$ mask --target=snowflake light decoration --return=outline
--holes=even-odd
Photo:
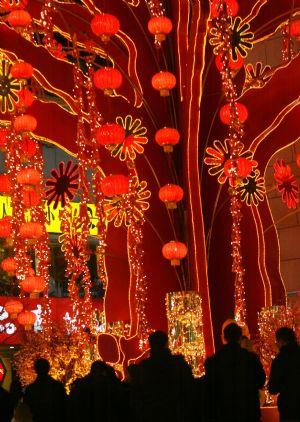
[[[249,206],[253,205],[258,206],[259,202],[263,201],[266,193],[265,189],[264,178],[260,176],[260,172],[257,168],[250,176],[243,180],[243,184],[239,188],[241,195],[241,199]]]
[[[47,203],[49,205],[54,202],[53,208],[56,209],[60,201],[62,207],[65,207],[66,203],[74,198],[77,189],[79,185],[78,181],[79,177],[78,169],[78,165],[73,163],[72,161],[68,161],[66,166],[64,162],[59,162],[59,170],[55,169],[51,169],[51,175],[54,176],[46,181],[46,186],[50,188],[46,189]]]
[[[277,188],[282,197],[282,201],[286,204],[289,209],[295,209],[299,201],[299,187],[295,176],[294,175],[290,166],[285,164],[284,160],[278,160],[273,164],[274,172],[274,177],[277,184]]]
[[[5,114],[7,111],[11,113],[14,109],[14,105],[18,102],[18,97],[17,93],[20,89],[20,85],[17,80],[12,77],[10,73],[11,65],[8,61],[3,59],[1,62],[0,85],[0,95],[1,109],[1,113]]]

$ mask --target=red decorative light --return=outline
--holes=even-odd
[[[37,121],[35,117],[26,113],[15,118],[13,125],[15,130],[22,133],[25,132],[32,132],[36,129],[37,125]]]
[[[31,64],[26,62],[17,62],[12,65],[11,70],[10,72],[12,77],[18,79],[29,79],[32,77],[33,73],[33,68]]]
[[[173,241],[171,241],[163,246],[162,251],[163,256],[170,261],[172,266],[176,266],[180,265],[180,261],[187,256],[187,248],[185,244],[181,242]]]
[[[7,21],[11,27],[13,27],[17,29],[20,28],[20,29],[28,27],[31,23],[32,19],[31,20],[31,16],[27,11],[21,10],[12,10],[7,17]]]
[[[157,144],[163,147],[165,152],[172,152],[173,150],[173,146],[179,143],[180,137],[178,130],[174,128],[165,127],[163,128],[158,130],[155,134],[155,140]]]
[[[41,180],[41,173],[37,170],[35,168],[29,167],[30,168],[22,169],[17,175],[17,182],[22,185],[23,185],[24,189],[32,190],[35,186],[39,184]]]
[[[297,20],[292,20],[290,24],[290,35],[298,39],[300,36],[300,19],[295,19]]]
[[[244,59],[239,55],[237,60],[235,62],[231,57],[229,60],[229,69],[233,71],[237,71],[239,70],[243,67],[244,63]],[[215,59],[215,63],[218,70],[221,71],[223,70],[223,66],[222,57],[221,55],[217,55]]]
[[[245,178],[250,175],[250,174],[252,170],[252,161],[243,157],[241,157],[236,160],[235,160],[230,159],[225,162],[224,167],[224,172],[227,177],[232,177],[233,170],[235,167],[235,161],[236,161],[237,172],[237,176],[240,178]]]
[[[36,316],[33,312],[29,311],[23,311],[18,315],[17,319],[19,323],[19,324],[24,326],[25,330],[31,330],[31,329],[34,324],[36,320]]]
[[[23,136],[21,143],[21,154],[22,154],[21,158],[23,162],[29,160],[37,153],[38,147],[38,143],[33,139],[26,136]]]
[[[6,11],[16,10],[20,9],[20,10],[25,8],[27,5],[27,0],[3,0],[1,3],[1,8]]]
[[[4,151],[7,143],[7,137],[9,134],[9,129],[5,128],[0,128],[0,150],[3,151]]]
[[[27,293],[29,293],[31,298],[35,298],[39,296],[39,292],[40,293],[45,289],[46,285],[44,278],[39,276],[33,275],[32,276],[28,276],[23,280],[20,283],[21,288]]]
[[[155,35],[156,39],[161,42],[165,40],[167,34],[169,34],[172,30],[173,24],[172,26],[172,21],[168,18],[164,16],[155,16],[150,19],[148,23],[148,29],[151,34]]]
[[[21,224],[19,231],[20,235],[23,239],[25,239],[29,240],[29,243],[33,244],[38,239],[42,237],[44,233],[43,226],[41,223],[37,222],[26,222]]]
[[[300,167],[300,153],[297,153],[296,156],[296,162],[298,167]]]
[[[176,83],[176,78],[172,73],[165,71],[161,71],[157,73],[152,77],[152,85],[154,89],[159,91],[161,96],[169,96],[169,91],[175,87]]]
[[[161,201],[165,203],[168,209],[173,209],[177,208],[177,202],[181,201],[183,197],[184,193],[183,189],[179,186],[174,184],[168,184],[159,189],[159,197]]]
[[[96,139],[98,144],[103,146],[108,145],[117,145],[122,144],[125,138],[125,132],[124,128],[120,125],[115,123],[107,123],[103,125],[102,125],[97,129],[96,134]]]
[[[103,195],[107,197],[112,198],[116,196],[127,194],[129,191],[129,178],[126,176],[118,174],[119,175],[111,175],[104,178],[100,181],[100,188]]]
[[[211,17],[216,19],[219,15],[221,11],[224,11],[224,7],[226,4],[226,10],[228,15],[231,16],[235,16],[237,15],[239,10],[239,6],[236,0],[213,0],[211,4]]]
[[[17,268],[17,266],[16,262],[14,258],[5,258],[1,263],[1,267],[3,271],[8,273],[9,276],[14,276]]]
[[[39,193],[38,193],[34,190],[32,190],[22,189],[22,201],[25,207],[33,207],[39,205],[41,199]]]
[[[5,174],[0,174],[0,193],[9,194],[11,191],[11,180],[9,176]]]
[[[223,123],[227,125],[231,124],[231,118],[234,114],[236,109],[232,108],[231,108],[230,104],[226,104],[221,108],[220,113],[220,118]],[[247,120],[248,116],[248,112],[247,107],[240,103],[236,103],[237,112],[238,118],[241,123],[243,123]]]
[[[12,218],[8,216],[7,216],[0,219],[0,238],[10,238],[12,234]]]
[[[102,13],[94,16],[91,22],[91,27],[92,31],[95,35],[100,36],[100,37],[103,42],[107,42],[111,39],[109,38],[114,35],[119,31],[120,27],[120,23],[117,17],[113,15],[109,14]]]
[[[99,89],[103,90],[105,95],[110,95],[114,92],[112,91],[117,89],[121,86],[123,79],[122,74],[117,69],[109,67],[103,67],[95,72],[93,77],[94,85]]]
[[[32,93],[32,92],[25,88],[23,88],[18,94],[19,102],[18,100],[17,106],[18,108],[25,109],[29,107],[33,104],[34,100],[34,96]]]
[[[11,299],[6,302],[4,306],[5,311],[10,315],[10,318],[15,319],[20,312],[22,312],[23,308],[23,304],[19,300]]]

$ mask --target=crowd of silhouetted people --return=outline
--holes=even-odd
[[[116,422],[120,421],[147,422],[255,422],[261,421],[259,391],[265,387],[266,376],[262,365],[257,355],[249,350],[247,339],[242,337],[242,330],[236,323],[230,323],[224,330],[225,343],[222,348],[205,362],[205,374],[202,378],[194,379],[191,369],[182,356],[172,355],[168,347],[168,337],[163,331],[156,331],[149,336],[150,353],[148,358],[137,365],[130,365],[127,369],[125,380],[120,381],[112,367],[102,361],[94,361],[88,375],[73,382],[68,397],[63,384],[53,379],[49,374],[50,366],[48,360],[40,359],[35,361],[36,380],[26,388],[21,399],[14,403],[9,393],[2,388],[0,394],[0,422]],[[279,352],[272,364],[267,388],[271,394],[278,394],[278,407],[281,422],[300,422],[300,349],[294,331],[284,326],[275,333]]]

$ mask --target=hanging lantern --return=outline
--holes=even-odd
[[[8,216],[7,216],[0,219],[0,238],[10,238],[12,234],[12,218]]]
[[[12,186],[11,185],[11,180],[9,176],[5,174],[0,174],[0,193],[9,194],[10,194]]]
[[[295,19],[290,22],[290,35],[298,40],[300,39],[300,19]]]
[[[32,132],[36,129],[37,125],[37,121],[35,117],[26,113],[15,118],[14,122],[13,123],[14,128],[16,131],[21,133]]]
[[[120,23],[117,17],[113,15],[109,14],[101,13],[94,16],[91,22],[91,27],[92,31],[95,35],[100,36],[100,37],[103,42],[107,42],[111,39],[109,38],[114,35],[119,31],[120,27]]]
[[[154,89],[159,91],[161,96],[166,97],[164,96],[169,96],[169,91],[175,87],[176,83],[176,78],[172,73],[165,71],[161,71],[157,73],[152,77],[152,85]]]
[[[111,175],[104,178],[100,181],[100,189],[104,196],[111,198],[126,194],[129,192],[129,177],[119,174],[115,175]]]
[[[8,136],[10,132],[9,129],[5,128],[0,128],[0,151],[5,151],[5,150],[7,143],[7,136]]]
[[[183,189],[179,186],[174,184],[168,184],[160,188],[159,193],[159,197],[161,201],[165,203],[168,209],[176,209],[177,207],[177,203],[182,200],[184,193]]]
[[[25,292],[30,294],[30,298],[35,298],[39,297],[39,293],[40,293],[44,290],[46,286],[45,279],[40,276],[33,275],[29,276],[26,276],[25,279],[20,282],[20,286]]]
[[[32,20],[31,16],[27,11],[23,10],[14,10],[9,13],[9,14],[6,19],[10,26],[16,29],[21,29],[19,30],[26,28],[30,25]]]
[[[24,110],[32,105],[34,101],[34,96],[31,91],[25,88],[24,88],[18,92],[18,100],[17,107],[22,110]]]
[[[20,312],[22,312],[23,308],[23,304],[19,300],[11,299],[6,302],[4,306],[5,311],[8,313],[11,319],[15,319]]]
[[[252,161],[243,157],[241,157],[237,159],[237,160],[230,159],[225,162],[224,167],[224,171],[225,175],[229,178],[233,176],[233,172],[235,165],[235,161],[236,161],[237,175],[238,177],[242,179],[247,177],[248,176],[249,176],[252,171]]]
[[[125,132],[124,128],[120,125],[115,123],[107,123],[103,125],[102,125],[97,129],[96,134],[96,138],[98,145],[108,146],[113,145],[111,146],[122,144],[125,138]]]
[[[236,72],[242,68],[244,64],[244,59],[239,55],[238,54],[238,59],[235,61],[230,57],[228,65],[230,70],[231,70],[234,72]],[[215,61],[216,66],[219,71],[222,71],[223,69],[223,65],[222,58],[221,54],[220,54],[216,56]]]
[[[220,110],[220,118],[223,123],[227,125],[230,125],[231,121],[231,116],[235,113],[235,109],[231,108],[230,104],[225,104]],[[236,106],[238,118],[241,123],[245,123],[248,117],[248,112],[247,107],[240,103],[236,103]]]
[[[186,257],[187,253],[187,248],[185,244],[181,242],[173,241],[171,241],[163,246],[162,251],[164,257],[169,260],[172,266],[179,266],[182,259]]]
[[[24,9],[27,5],[27,0],[2,0],[1,9],[6,10],[4,11],[19,10],[17,9],[21,10]]]
[[[14,276],[17,268],[17,266],[16,262],[14,258],[5,258],[1,263],[1,267],[4,272],[8,272],[6,273],[10,276]]]
[[[148,29],[151,34],[155,35],[156,40],[160,42],[165,40],[167,35],[172,31],[172,26],[173,28],[172,22],[170,19],[164,16],[155,16],[150,19],[148,23]]]
[[[107,67],[103,67],[95,72],[93,77],[94,85],[99,89],[103,90],[105,95],[110,95],[112,94],[114,90],[118,89],[121,85],[123,80],[122,74],[115,68]]]
[[[173,128],[164,127],[164,128],[158,130],[155,134],[155,139],[156,143],[162,147],[163,147],[164,151],[168,153],[173,151],[173,146],[179,143],[180,137],[180,135],[177,129]]]
[[[217,18],[221,12],[225,12],[225,5],[226,7],[226,11],[229,16],[235,16],[237,15],[239,10],[239,6],[236,0],[213,0],[211,4],[211,17],[213,18]]]
[[[40,183],[41,179],[41,173],[37,170],[35,168],[29,167],[30,168],[22,169],[17,175],[17,182],[22,185],[24,189],[31,190],[33,189]]]
[[[28,190],[23,188],[22,191],[22,202],[24,206],[29,208],[32,207],[39,205],[41,199],[39,193],[38,193],[34,190]]]
[[[24,239],[27,239],[29,244],[34,244],[36,240],[37,240],[42,237],[44,233],[43,226],[41,223],[37,222],[26,222],[21,224],[19,231],[20,236]]]
[[[20,325],[23,325],[26,331],[28,331],[32,329],[32,327],[36,321],[36,316],[33,312],[29,311],[23,311],[18,315],[17,319]]]
[[[23,61],[24,62],[18,62],[13,64],[10,72],[12,77],[18,79],[29,79],[32,77],[33,73],[33,68],[31,64]]]
[[[25,162],[31,159],[37,152],[38,148],[38,144],[34,139],[30,138],[25,135],[25,136],[22,137],[21,146],[20,151],[21,149],[21,158],[22,162]]]

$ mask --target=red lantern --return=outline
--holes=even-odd
[[[235,109],[231,108],[230,104],[225,104],[220,110],[220,118],[223,123],[227,125],[229,125],[231,121],[231,116],[235,114]],[[247,107],[240,103],[236,103],[236,106],[238,118],[241,123],[245,123],[248,117],[248,112]]]
[[[163,246],[162,251],[164,257],[170,261],[172,266],[176,266],[180,265],[180,261],[187,256],[187,248],[185,244],[181,242],[173,241],[171,241]]]
[[[295,38],[298,39],[299,39],[300,35],[300,19],[295,19],[297,20],[292,20],[290,24],[290,35]]]
[[[10,238],[12,234],[12,218],[8,216],[7,216],[0,219],[0,238]]]
[[[180,135],[177,129],[165,127],[166,128],[159,129],[155,134],[155,140],[157,144],[163,147],[165,152],[172,152],[173,150],[173,146],[179,143],[180,137]]]
[[[159,91],[161,96],[169,96],[169,91],[175,87],[176,83],[176,78],[172,73],[165,71],[161,71],[157,73],[152,77],[152,85],[154,89]]]
[[[27,0],[5,0],[1,1],[1,8],[6,11],[16,10],[20,9],[20,10],[24,9],[27,5]]]
[[[18,95],[19,101],[18,99],[17,107],[21,109],[25,109],[29,107],[33,104],[34,100],[34,96],[32,93],[32,92],[25,88],[24,88],[20,91],[19,91]]]
[[[16,29],[23,29],[28,27],[31,23],[32,19],[31,20],[31,16],[27,11],[21,10],[12,10],[7,17],[7,21],[11,27],[13,27]]]
[[[40,195],[34,190],[29,190],[23,189],[22,192],[22,201],[25,207],[33,207],[39,205],[40,201]]]
[[[22,185],[24,189],[31,190],[33,189],[40,183],[41,179],[41,173],[37,170],[35,168],[29,167],[30,168],[22,169],[17,175],[17,182]]]
[[[129,191],[129,178],[126,176],[118,174],[119,175],[111,175],[104,178],[100,181],[100,189],[104,196],[111,198],[122,195],[127,194]]]
[[[115,123],[107,123],[103,125],[102,125],[97,129],[96,134],[96,139],[98,144],[103,146],[110,145],[117,145],[122,144],[125,138],[125,132],[124,128],[120,125]]]
[[[14,276],[17,268],[17,266],[16,262],[14,258],[5,258],[1,263],[1,267],[3,271],[8,273],[9,276]]]
[[[35,117],[28,114],[24,114],[15,118],[13,125],[15,130],[22,133],[27,132],[32,132],[36,129],[37,125],[37,121]]]
[[[4,151],[7,143],[7,137],[9,134],[9,129],[5,128],[0,128],[0,150],[3,151]]]
[[[167,34],[169,34],[172,30],[172,21],[168,18],[164,16],[155,16],[150,19],[148,23],[148,29],[151,34],[155,35],[156,39],[160,42],[165,40]]]
[[[113,15],[109,14],[102,13],[94,16],[91,22],[91,27],[92,31],[95,35],[100,36],[100,37],[103,42],[107,42],[111,39],[109,38],[114,35],[119,31],[120,27],[120,23],[117,17]]]
[[[236,72],[242,68],[244,64],[244,59],[240,56],[237,57],[239,58],[235,61],[231,58],[229,59],[229,63],[228,65],[230,70],[231,70],[234,72]],[[217,55],[215,59],[215,63],[218,70],[221,71],[223,70],[223,66],[222,57],[221,55]]]
[[[42,237],[44,233],[42,224],[38,222],[26,222],[21,224],[19,231],[21,237],[28,240],[30,244],[34,244],[36,240],[37,240]]]
[[[236,16],[239,10],[239,6],[236,0],[213,0],[211,4],[211,17],[216,19],[219,15],[221,11],[225,11],[225,7],[223,6],[226,6],[226,11],[229,16]]]
[[[20,283],[21,288],[27,293],[29,293],[31,298],[37,298],[41,292],[45,289],[46,285],[44,278],[40,276],[32,275],[33,276],[28,276],[23,280]]]
[[[4,306],[5,311],[10,315],[10,318],[15,319],[20,312],[22,312],[23,308],[23,304],[19,300],[11,299],[6,302]]]
[[[241,157],[236,160],[237,172],[237,176],[240,178],[245,178],[250,175],[250,174],[252,170],[252,161],[246,158],[242,157]],[[234,168],[234,162],[235,160],[230,159],[225,162],[224,167],[224,172],[227,177],[232,177],[232,173]]]
[[[36,316],[33,312],[29,311],[24,311],[19,314],[17,319],[18,319],[19,324],[23,325],[26,331],[29,330],[31,330],[32,327],[36,321]]]
[[[23,162],[24,162],[31,159],[36,153],[38,149],[38,145],[36,141],[33,139],[26,137],[28,136],[23,136],[21,143],[21,154],[22,154],[21,158]]]
[[[11,180],[9,176],[5,174],[0,174],[0,193],[9,194],[11,191]]]
[[[93,77],[94,85],[99,89],[103,90],[105,95],[110,95],[114,92],[112,91],[117,89],[121,86],[123,79],[122,74],[117,69],[109,67],[103,67],[95,72]]]
[[[18,62],[14,64],[13,64],[10,72],[12,77],[18,79],[29,79],[32,77],[33,73],[33,68],[31,64],[26,62]]]
[[[173,209],[177,208],[177,202],[181,201],[183,197],[184,193],[183,189],[179,186],[174,184],[168,184],[159,189],[159,197],[161,201],[165,203],[168,209]]]

